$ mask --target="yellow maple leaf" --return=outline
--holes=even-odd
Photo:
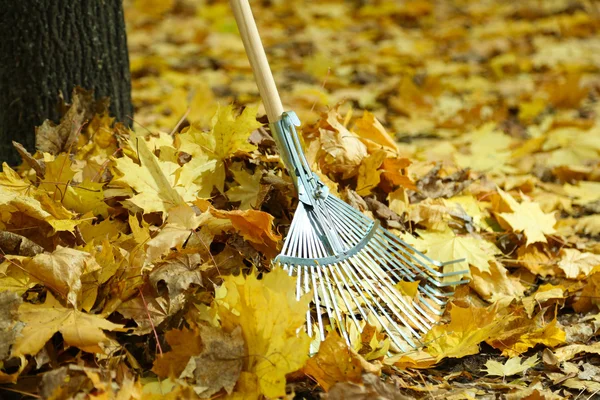
[[[483,299],[493,302],[499,301],[503,303],[509,302],[516,298],[521,298],[526,289],[521,282],[519,277],[511,276],[506,268],[496,260],[488,263],[489,267],[488,273],[475,269],[471,271],[471,278],[470,287],[474,289]]]
[[[175,188],[176,184],[174,172],[180,167],[176,164],[159,160],[149,149],[144,139],[132,133],[130,144],[131,148],[136,150],[140,164],[136,164],[130,157],[122,157],[114,160],[116,168],[121,174],[120,178],[113,179],[112,183],[133,188],[137,194],[128,200],[148,213],[153,212],[166,212],[171,208],[184,203],[183,193],[188,201],[193,199],[193,191],[187,191],[181,187],[179,193]]]
[[[482,272],[491,273],[489,266],[489,262],[494,261],[494,255],[501,252],[496,246],[489,242],[471,235],[458,236],[448,228],[441,232],[436,232],[418,231],[420,238],[415,241],[416,248],[421,251],[425,252],[427,256],[435,260],[448,261],[463,259],[466,260],[444,266],[444,272],[468,270],[470,265]],[[452,279],[458,279],[458,277],[453,276]]]
[[[563,188],[568,195],[574,198],[573,203],[579,205],[583,205],[600,200],[600,182],[592,182],[580,181],[575,185],[565,184]]]
[[[76,226],[81,223],[81,220],[73,220],[74,215],[63,207],[62,205],[55,202],[44,193],[40,192],[36,198],[20,195],[19,193],[6,190],[4,187],[0,186],[0,220],[5,223],[9,222],[14,214],[20,212],[30,217],[38,220],[47,222],[55,231],[73,231]]]
[[[560,261],[558,263],[558,267],[564,271],[566,277],[570,279],[581,279],[587,276],[593,269],[595,267],[600,265],[600,255],[587,252],[582,252],[576,249],[562,249],[560,253],[561,257]]]
[[[451,320],[448,324],[434,326],[432,330],[427,333],[424,338],[424,342],[428,343],[426,351],[439,360],[446,357],[458,358],[473,354],[479,353],[479,343],[497,335],[503,328],[505,324],[509,319],[499,315],[495,306],[491,306],[488,308],[481,308],[472,306],[465,308],[454,306],[450,312]]]
[[[82,288],[81,276],[85,274],[98,270],[101,268],[90,254],[82,251],[61,246],[57,246],[57,249],[51,253],[42,253],[30,258],[26,258],[15,256],[8,256],[15,258],[15,263],[18,260],[24,270],[28,272],[32,278],[43,284],[68,301],[74,306],[78,306],[78,301]]]
[[[2,163],[2,173],[0,173],[0,187],[8,191],[19,193],[23,195],[29,195],[33,191],[37,189],[29,180],[20,176],[6,163]]]
[[[311,295],[305,295],[298,301],[295,294],[296,280],[281,269],[277,268],[259,280],[254,273],[245,276],[225,276],[223,285],[216,289],[214,305],[218,311],[223,328],[227,331],[232,331],[236,326],[240,326],[247,346],[247,356],[245,360],[243,370],[256,375],[261,393],[270,398],[285,396],[286,374],[297,370],[303,366],[308,358],[310,339],[302,327],[304,323]]]
[[[386,151],[396,154],[397,152],[397,145],[391,136],[387,132],[383,126],[372,113],[365,110],[362,117],[356,121],[353,130],[365,143],[371,152],[384,147]]]
[[[108,215],[108,207],[104,200],[103,183],[87,181],[72,186],[70,184],[66,189],[66,193],[63,199],[62,204],[69,209],[75,212],[82,214],[90,212],[94,215],[98,215],[106,218]]]
[[[181,246],[193,233],[196,228],[204,221],[212,216],[207,212],[197,216],[193,209],[185,204],[171,209],[165,225],[156,236],[148,241],[146,252],[148,261],[152,262],[158,259],[163,255],[168,252],[169,249]]]
[[[175,172],[178,186],[185,188],[189,188],[194,186],[198,197],[206,199],[211,197],[211,193],[215,187],[222,193],[224,189],[226,174],[225,166],[222,160],[211,159],[208,155],[202,153],[193,157],[191,161],[185,164]]]
[[[234,174],[234,179],[239,185],[230,188],[226,193],[227,197],[233,202],[240,202],[239,210],[254,209],[256,205],[261,186],[259,185],[262,178],[262,174],[259,169],[252,175],[242,168],[238,169],[233,169],[230,171]]]
[[[511,152],[509,149],[512,139],[507,135],[500,131],[493,123],[488,123],[467,135],[465,139],[469,141],[469,150],[470,154],[463,154],[455,151],[454,156],[458,165],[463,168],[470,168],[477,171],[484,171],[495,175],[515,172],[515,168],[507,164],[511,158]]]
[[[77,310],[63,307],[49,292],[44,304],[38,305],[23,303],[19,308],[19,320],[25,324],[12,348],[12,356],[35,355],[43,348],[46,343],[56,332],[60,332],[68,345],[77,347],[83,351],[103,353],[103,345],[109,344],[109,339],[102,330],[114,331],[123,329],[121,325],[110,322],[100,316],[84,313]]]
[[[494,360],[488,360],[485,365],[487,369],[481,369],[489,375],[496,376],[500,376],[504,377],[519,374],[525,372],[527,369],[535,367],[539,361],[538,356],[535,355],[524,360],[519,357],[513,357],[507,360],[504,364]]]
[[[518,232],[523,232],[527,239],[526,245],[538,242],[547,242],[545,235],[555,233],[554,225],[556,224],[556,219],[552,213],[544,213],[541,209],[539,204],[530,200],[526,196],[520,204],[509,194],[498,188],[498,193],[510,208],[512,212],[502,212],[496,213],[499,222],[504,228],[508,228]]]
[[[362,196],[366,196],[370,194],[372,190],[376,188],[379,184],[381,175],[383,171],[379,169],[383,162],[386,156],[385,151],[377,151],[362,159],[358,172],[357,187],[356,192]]]
[[[554,347],[565,342],[566,336],[565,331],[560,328],[556,319],[546,323],[544,315],[546,310],[542,310],[532,319],[526,318],[525,316],[517,317],[508,323],[502,333],[485,341],[495,348],[502,350],[502,355],[510,357],[519,355],[538,344],[542,344],[548,347]]]
[[[228,158],[239,152],[244,152],[248,153],[256,149],[256,146],[248,142],[248,138],[253,131],[263,125],[256,120],[257,107],[246,107],[242,113],[236,117],[234,112],[233,105],[219,108],[213,118],[212,124],[212,128],[210,132],[202,132],[193,127],[177,137],[180,143],[179,150],[187,153],[193,155],[204,153],[214,159],[223,160]]]

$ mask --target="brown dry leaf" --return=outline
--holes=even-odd
[[[12,291],[2,291],[0,294],[0,363],[10,357],[10,349],[22,329],[22,323],[17,323],[18,309],[22,302],[21,297]]]
[[[103,353],[106,345],[110,344],[110,340],[103,331],[106,330],[110,331],[121,330],[123,326],[108,321],[100,316],[84,313],[74,309],[63,307],[49,292],[44,304],[37,305],[24,303],[19,307],[19,320],[25,324],[12,348],[12,356],[33,355],[38,353],[55,333],[60,332],[67,345],[77,347],[82,350],[88,352]]]
[[[74,151],[77,138],[84,123],[94,115],[95,102],[93,96],[93,92],[86,91],[80,88],[74,88],[72,96],[72,102],[68,110],[58,126],[47,119],[42,125],[36,129],[36,149],[42,152],[46,152],[55,155],[64,152]]]
[[[32,257],[44,251],[43,248],[27,238],[16,233],[4,231],[0,231],[0,249],[3,255],[15,255]]]
[[[223,388],[230,395],[239,378],[242,369],[244,354],[244,343],[240,327],[236,328],[230,333],[226,333],[221,329],[209,326],[201,325],[199,329],[203,348],[200,353],[191,357],[188,362],[180,377],[192,381],[196,394],[202,398],[210,398]]]
[[[353,352],[347,345],[345,341],[335,332],[331,332],[320,345],[318,353],[309,359],[303,369],[304,372],[314,378],[317,382],[326,392],[337,382],[348,382],[361,383],[363,370],[361,364],[361,356]]]
[[[184,252],[179,252],[168,258],[161,263],[156,265],[149,275],[149,281],[159,294],[162,285],[166,285],[169,303],[168,312],[172,314],[182,309],[186,299],[186,293],[191,286],[202,287],[202,282],[201,267],[202,261],[200,256],[196,250]]]
[[[360,166],[368,155],[367,148],[357,136],[346,128],[338,119],[338,114],[336,109],[331,109],[324,119],[329,126],[320,130],[321,151],[325,154],[322,160],[321,167],[324,173],[340,174],[344,180],[357,175],[359,171]]]
[[[441,197],[446,198],[450,198],[456,196],[472,183],[468,178],[468,170],[461,170],[447,176],[443,176],[440,173],[443,165],[439,164],[433,168],[424,176],[419,179],[416,184],[417,192],[422,196],[432,199],[436,199]]]

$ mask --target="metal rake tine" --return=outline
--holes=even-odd
[[[372,274],[377,277],[379,281],[383,283],[387,290],[387,294],[390,299],[394,300],[394,290],[389,283],[389,277],[381,276],[374,267],[360,251],[355,257],[360,257],[363,261],[363,265],[367,265]],[[401,296],[399,299],[402,305],[395,304],[401,309],[405,307],[408,312],[407,316],[415,325],[419,326],[420,322],[414,319],[422,316],[411,310],[412,304],[408,304]],[[363,250],[375,259],[385,262],[386,260],[382,259],[372,252],[372,250],[368,245]],[[430,318],[425,311],[418,307],[417,310],[422,312],[425,317],[430,320]],[[352,234],[352,229],[341,233],[343,236]],[[377,267],[381,272],[385,274],[385,271],[378,264]],[[411,315],[411,312],[416,315]]]
[[[358,288],[362,287],[364,289],[358,291],[360,297],[362,298],[365,305],[385,330],[386,324],[379,313],[373,309],[372,303],[366,298],[365,293],[372,297],[370,290],[366,288],[354,273],[354,268],[343,267],[344,264],[348,265],[348,260],[346,260],[341,264],[344,271],[348,276],[352,282],[354,286]],[[401,329],[396,324],[396,328],[406,342],[413,348],[416,346],[410,337],[405,336]],[[378,303],[377,305],[381,312],[386,318],[387,321],[394,322]],[[404,349],[404,347],[393,335],[389,335],[391,339],[399,348]],[[368,317],[365,315],[363,320],[367,321]]]
[[[407,251],[406,248],[410,248],[413,253],[424,259],[428,262],[438,267],[442,267],[454,263],[462,261],[460,260],[454,260],[442,263],[442,262],[432,259],[423,253],[411,246],[400,238],[383,228],[380,228],[378,233],[383,233],[390,241],[399,243],[398,250],[412,258],[431,274],[440,278],[468,274],[468,270],[446,273],[440,272],[428,266],[422,261],[418,259]],[[370,220],[362,214],[349,205],[337,198],[330,196],[327,200],[331,199],[330,203],[337,209],[345,213],[355,217],[354,221],[365,223]]]

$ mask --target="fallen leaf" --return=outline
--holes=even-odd
[[[261,211],[253,210],[240,210],[224,211],[211,208],[210,213],[217,218],[229,220],[236,231],[246,240],[252,243],[259,250],[264,252],[268,255],[272,257],[276,256],[278,244],[282,237],[274,232],[272,227],[274,218],[269,214]]]
[[[231,331],[237,326],[241,326],[247,349],[247,357],[244,362],[243,371],[256,374],[261,393],[268,397],[285,396],[285,375],[301,368],[308,358],[310,339],[304,330],[298,329],[304,325],[310,297],[306,295],[297,301],[295,294],[296,280],[279,268],[258,279],[254,273],[247,276],[229,276],[224,278],[224,283],[216,290],[215,303],[223,328],[227,331]]]
[[[505,326],[512,318],[507,316],[501,317],[497,311],[497,307],[492,306],[488,308],[478,308],[474,307],[464,308],[454,306],[450,312],[451,321],[447,324],[434,326],[424,337],[424,342],[428,343],[426,348],[426,352],[437,358],[438,361],[446,357],[457,358],[472,354],[477,354],[479,351],[479,343],[495,337],[503,330]]]
[[[307,361],[303,369],[304,372],[314,378],[317,382],[326,392],[337,382],[350,382],[361,383],[363,370],[361,365],[360,356],[352,351],[347,345],[345,341],[335,332],[331,332],[320,345],[318,353]]]
[[[19,307],[19,320],[25,324],[12,348],[12,358],[24,355],[34,355],[38,353],[55,333],[60,332],[67,345],[76,347],[87,352],[104,353],[103,347],[111,341],[102,330],[112,331],[121,330],[123,326],[108,321],[100,316],[84,313],[74,309],[64,307],[48,292],[44,304],[37,305],[24,303]]]
[[[487,368],[483,370],[489,375],[494,376],[500,376],[505,377],[524,373],[527,369],[535,367],[539,361],[538,356],[536,355],[523,360],[519,357],[513,357],[508,359],[504,364],[494,360],[488,360],[485,365]]]
[[[220,329],[209,326],[201,325],[199,329],[203,348],[200,353],[191,357],[180,376],[192,381],[196,392],[202,398],[210,398],[222,389],[231,394],[235,385],[239,378],[242,369],[244,354],[244,343],[239,326],[230,333],[225,333]]]
[[[593,268],[600,265],[600,255],[590,253],[586,252],[584,253],[576,249],[562,249],[560,253],[561,257],[560,261],[558,263],[558,267],[563,270],[567,278],[572,279],[581,279],[587,276],[591,272]]]
[[[510,206],[512,212],[501,212],[497,214],[500,224],[507,228],[517,232],[523,232],[527,239],[526,246],[538,242],[547,243],[545,235],[549,235],[555,233],[554,225],[556,224],[556,220],[553,214],[548,214],[543,212],[538,204],[525,197],[521,203],[518,203],[507,193],[498,188],[498,193],[505,199]]]
[[[250,174],[243,169],[232,169],[234,179],[239,185],[230,188],[226,193],[227,197],[233,202],[240,202],[239,210],[256,209],[257,207],[258,196],[261,189],[260,180],[261,182],[262,174],[258,169],[254,174]]]

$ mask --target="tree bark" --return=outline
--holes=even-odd
[[[80,86],[85,89],[93,89],[96,97],[110,97],[110,112],[117,119],[130,127],[133,113],[129,64],[122,0],[0,0],[0,160],[13,164],[18,163],[19,157],[11,144],[12,140],[20,142],[31,152],[35,147],[35,128],[47,118],[57,123],[60,117],[59,104],[59,92],[69,102],[74,86]]]

